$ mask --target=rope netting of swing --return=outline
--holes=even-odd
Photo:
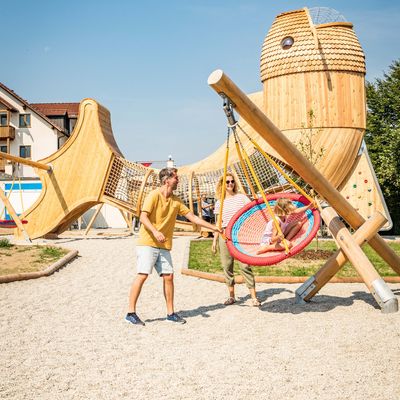
[[[285,250],[279,251],[271,251],[258,255],[255,253],[260,247],[260,243],[266,226],[271,217],[266,206],[263,199],[259,198],[246,205],[233,216],[228,225],[225,232],[227,239],[227,246],[232,256],[236,259],[246,264],[254,266],[264,266],[276,264],[300,252],[310,243],[317,233],[320,225],[320,217],[319,212],[315,209],[311,210],[307,210],[303,213],[296,214],[292,214],[287,217],[287,222],[292,222],[302,219],[304,222],[300,230],[291,240],[293,246],[286,255]],[[299,194],[293,193],[277,193],[265,195],[271,208],[275,206],[276,201],[280,198],[290,199],[294,205],[298,208],[308,205],[310,202],[307,198]]]

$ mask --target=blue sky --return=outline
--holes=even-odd
[[[109,1],[99,0],[41,1],[3,1],[1,12],[3,36],[0,81],[30,102],[76,102],[91,96],[110,110],[115,137],[126,158],[130,160],[165,160],[171,153],[178,166],[198,161],[211,153],[225,140],[226,125],[219,98],[207,85],[207,79],[212,70],[222,68],[245,93],[261,90],[259,75],[259,62],[262,43],[276,15],[282,12],[305,7],[330,7],[339,11],[352,23],[366,55],[368,81],[381,78],[392,62],[400,57],[400,3],[393,1],[301,1],[221,0]]]

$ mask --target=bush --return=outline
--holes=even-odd
[[[0,239],[0,248],[11,248],[13,246],[7,238],[3,238],[5,239]]]

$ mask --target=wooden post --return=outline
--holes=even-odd
[[[16,224],[18,229],[23,233],[25,240],[31,242],[31,240],[29,236],[24,228],[22,223],[20,219],[14,209],[7,197],[1,188],[0,189],[0,198],[4,204],[13,219]]]
[[[128,215],[126,214],[125,214],[124,210],[119,208],[119,210],[126,223],[128,228],[131,230],[132,230],[132,223],[129,219]]]
[[[336,213],[333,208],[329,207],[323,210],[321,215],[335,239],[340,247],[340,251],[336,252],[319,272],[318,280],[321,282],[329,280],[332,276],[332,272],[337,272],[340,268],[348,259],[355,268],[375,298],[384,313],[394,312],[398,311],[398,301],[390,289],[380,276],[362,250],[359,244],[365,243],[368,237],[373,235],[379,227],[385,223],[385,219],[376,214],[369,224],[366,222],[353,237],[351,235]],[[302,285],[310,287],[311,280]],[[318,272],[314,278],[317,281]]]
[[[296,290],[296,298],[299,303],[307,302],[315,295],[316,295],[323,286],[330,281],[330,280],[340,269],[348,259],[342,250],[339,248],[327,261],[321,269],[317,271],[315,275],[310,278]],[[369,239],[386,223],[386,218],[381,213],[377,212],[370,218],[354,233],[353,238],[357,245],[361,246],[369,241]]]
[[[192,213],[194,213],[193,196],[193,187],[194,171],[191,171],[188,181],[189,199],[189,208]],[[192,223],[193,232],[194,231],[199,231],[200,229],[196,224]],[[201,201],[198,205],[198,209],[200,207],[201,210]]]
[[[195,184],[196,194],[198,205],[199,205],[197,209],[197,215],[200,217],[198,218],[202,218],[202,209],[201,205],[202,201],[201,196],[198,179],[194,176]]]
[[[273,148],[281,155],[288,164],[330,204],[335,206],[335,208],[338,212],[354,229],[358,229],[365,221],[364,219],[351,205],[310,162],[301,153],[293,144],[269,119],[224,73],[222,70],[216,70],[208,77],[208,83],[219,95],[223,95],[229,98],[238,112],[260,135]],[[378,234],[375,234],[369,243],[380,256],[400,275],[400,258],[383,240]]]
[[[88,236],[87,235],[96,219],[104,204],[105,203],[102,203],[98,204],[96,209],[93,215],[88,224],[84,233],[84,236]]]
[[[154,171],[153,169],[148,169],[142,181],[138,196],[136,211],[135,215],[139,218],[140,218],[141,209],[142,199],[143,201],[143,196],[147,181],[149,177]]]
[[[51,166],[41,163],[29,160],[28,159],[16,156],[2,152],[0,152],[0,158],[2,158],[10,160],[19,163],[31,166],[37,168],[49,171],[51,171]]]

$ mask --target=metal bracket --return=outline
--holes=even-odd
[[[234,111],[233,112],[234,105],[230,100],[224,93],[220,93],[220,94],[223,99],[223,109],[228,120],[228,127],[231,128],[235,127],[238,123],[235,118]]]
[[[378,278],[372,282],[372,290],[371,292],[381,309],[383,313],[393,313],[398,311],[398,300],[382,278]]]
[[[314,290],[316,286],[315,281],[315,276],[312,276],[304,282],[296,291],[295,293],[296,299],[296,303],[299,304],[306,304],[308,301],[304,299],[308,296],[309,292],[310,293]]]

